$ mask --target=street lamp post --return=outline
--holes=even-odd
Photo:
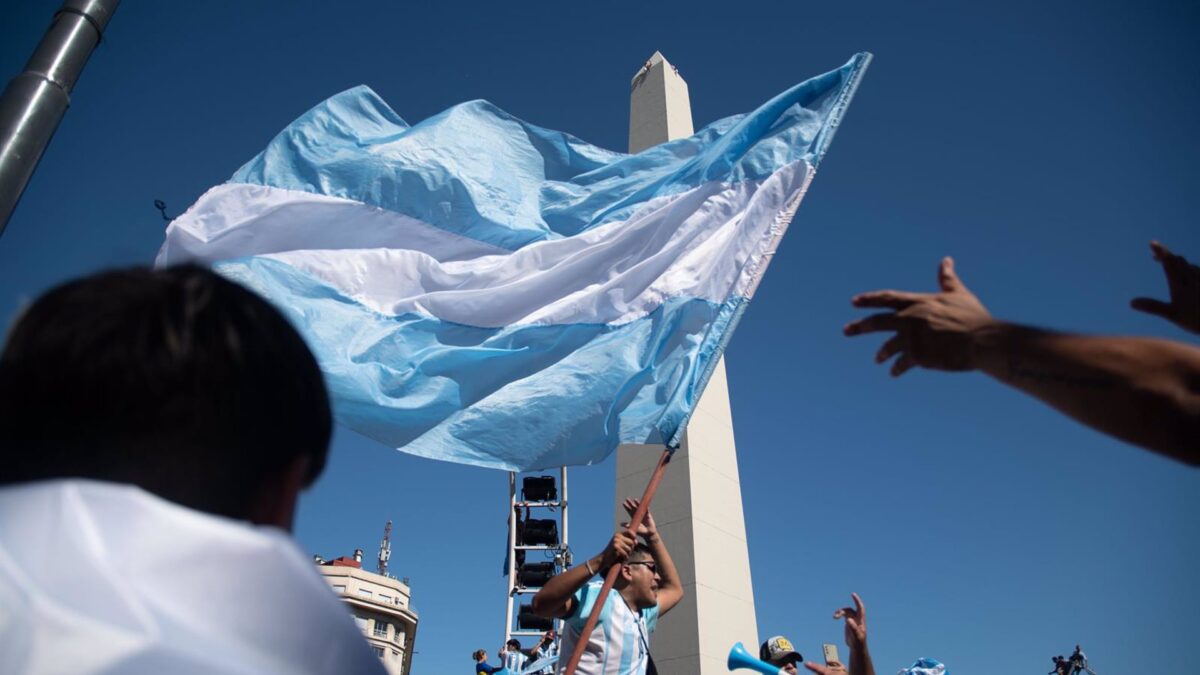
[[[11,80],[0,98],[0,234],[2,234],[36,166],[70,103],[70,94],[81,72],[117,7],[120,0],[66,0],[54,16],[50,27],[21,73]]]

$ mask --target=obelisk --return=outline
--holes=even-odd
[[[653,503],[652,512],[679,571],[686,598],[660,622],[651,642],[651,652],[661,675],[714,675],[727,673],[726,660],[731,645],[740,641],[757,654],[758,637],[730,402],[723,359],[717,365],[693,415],[680,450],[676,452]],[[676,69],[657,51],[633,78],[631,91],[629,151],[633,153],[694,133],[687,85]],[[616,524],[629,520],[619,504],[624,497],[641,495],[661,452],[661,447],[623,446],[618,449],[616,492],[617,501]]]

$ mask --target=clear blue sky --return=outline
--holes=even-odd
[[[151,201],[161,197],[176,214],[260,150],[280,128],[323,98],[361,82],[371,86],[411,123],[467,99],[486,98],[519,117],[621,151],[626,145],[629,79],[654,49],[662,50],[689,82],[696,125],[750,109],[791,84],[842,64],[856,50],[874,51],[874,62],[812,189],[728,351],[728,364],[760,632],[788,634],[808,656],[842,635],[829,614],[856,589],[868,602],[872,645],[879,672],[888,674],[922,656],[938,657],[957,674],[1045,673],[1052,657],[1081,641],[1100,675],[1153,669],[1180,673],[1200,660],[1200,473],[1100,436],[977,374],[911,373],[896,381],[871,362],[879,338],[842,338],[852,293],[882,287],[932,289],[939,256],[953,254],[962,276],[997,316],[1070,330],[1155,335],[1196,343],[1196,338],[1126,307],[1134,295],[1165,296],[1165,284],[1145,245],[1152,237],[1200,260],[1200,6],[1177,2],[870,2],[603,3],[127,2],[75,91],[74,102],[0,243],[0,308],[5,326],[19,305],[56,282],[110,266],[151,262],[164,226]],[[326,475],[303,500],[296,534],[304,550],[332,556],[376,547],[385,519],[396,520],[393,571],[410,577],[421,618],[414,671],[420,675],[462,672],[473,648],[496,649],[502,632],[505,474],[413,458],[339,429]],[[572,472],[572,538],[580,555],[595,552],[610,533],[612,462]],[[14,2],[0,22],[0,75],[15,76],[41,36],[58,2]]]

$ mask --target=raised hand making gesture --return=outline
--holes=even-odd
[[[1154,259],[1161,264],[1168,284],[1169,302],[1143,297],[1136,298],[1130,303],[1134,309],[1163,318],[1192,333],[1200,334],[1200,267],[1190,264],[1184,257],[1174,254],[1157,241],[1151,241],[1150,245]]]
[[[879,289],[852,297],[854,307],[889,309],[846,324],[844,334],[854,336],[877,332],[893,332],[874,357],[878,364],[897,356],[890,373],[897,377],[915,366],[944,371],[979,370],[1042,401],[1093,428],[1192,465],[1200,465],[1200,359],[1200,349],[1182,343],[1150,338],[1071,335],[996,320],[958,277],[951,258],[942,259],[938,275],[939,291],[931,294]],[[1200,327],[1200,270],[1156,243],[1151,246],[1166,271],[1171,292],[1171,303],[1139,298],[1133,307],[1170,319],[1190,331]]]
[[[852,593],[853,607],[842,607],[835,611],[832,617],[836,620],[845,619],[844,629],[845,641],[850,650],[850,675],[874,675],[873,665],[867,646],[867,630],[865,605],[856,593]],[[840,663],[832,663],[823,665],[812,662],[805,662],[805,668],[819,675],[838,675],[846,672]]]
[[[878,364],[900,354],[890,371],[893,376],[899,376],[916,365],[937,370],[958,371],[971,370],[977,367],[972,342],[975,334],[997,323],[974,294],[961,282],[955,273],[953,260],[947,256],[940,263],[938,281],[941,291],[937,293],[915,293],[891,290],[869,292],[852,297],[852,305],[861,308],[885,308],[893,311],[875,314],[848,324],[843,331],[849,336],[881,331],[896,331],[895,335],[884,343],[874,358]]]
[[[644,539],[649,544],[654,542],[658,537],[657,527],[652,514],[647,510],[644,518],[636,530],[636,534]],[[640,500],[633,498],[626,498],[622,504],[628,515],[632,518],[640,504]],[[621,527],[626,529],[629,525],[629,521],[622,523]]]

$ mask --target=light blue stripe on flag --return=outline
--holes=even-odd
[[[870,56],[860,53],[842,68],[799,84],[751,113],[718,121],[693,136],[630,155],[603,150],[567,135],[526,124],[481,101],[458,106],[411,127],[364,86],[332,97],[291,124],[227,183],[214,188],[170,226],[157,263],[206,262],[275,302],[303,332],[321,363],[340,422],[377,440],[417,455],[514,471],[599,462],[621,443],[675,443],[829,145]]]

